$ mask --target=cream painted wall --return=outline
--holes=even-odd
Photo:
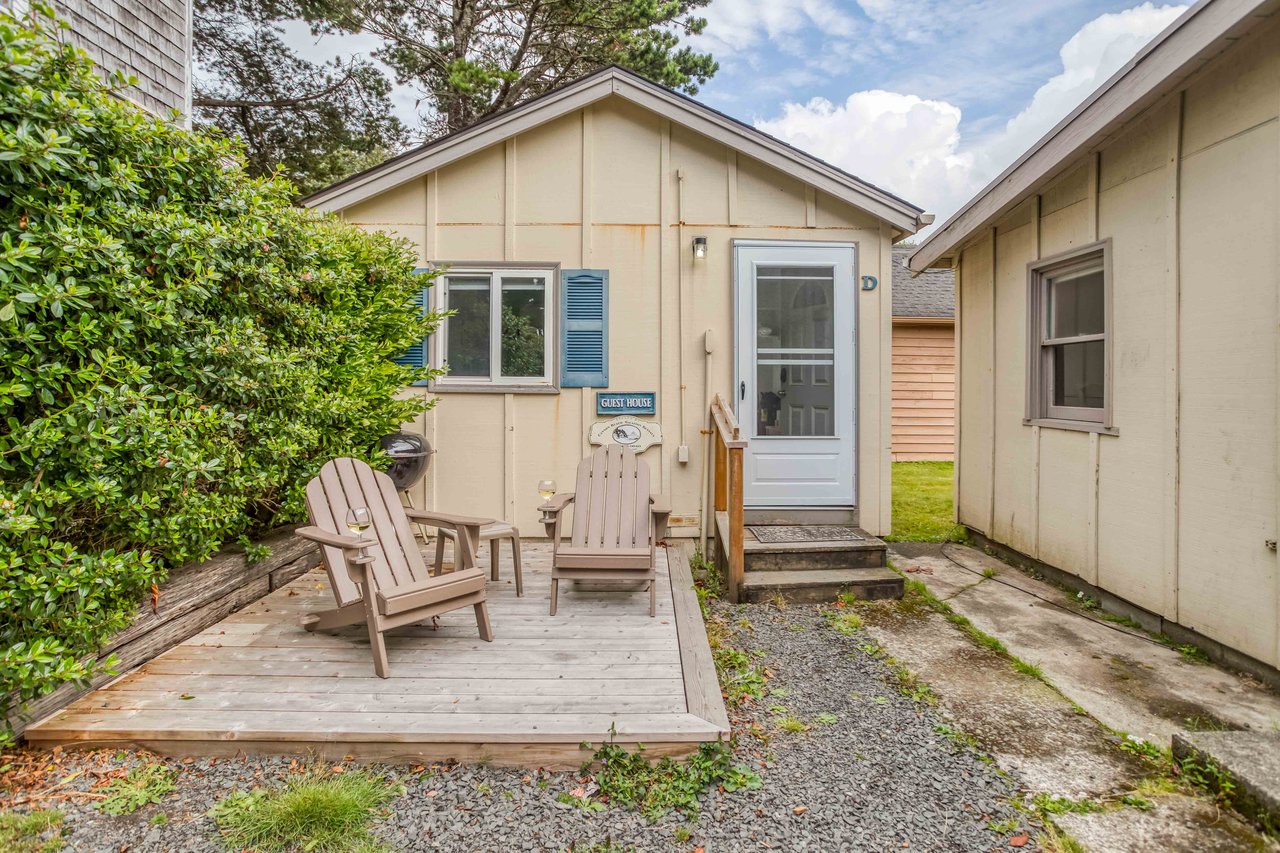
[[[732,241],[736,239],[814,240],[857,243],[860,273],[878,276],[880,287],[859,294],[859,511],[863,528],[884,535],[890,526],[890,228],[871,216],[711,140],[621,99],[610,99],[524,133],[342,212],[351,221],[407,237],[419,247],[421,262],[482,261],[555,262],[566,268],[596,267],[610,270],[610,390],[655,392],[665,443],[644,452],[658,488],[671,499],[673,535],[697,535],[701,462],[709,390],[731,397],[734,367]],[[585,432],[596,419],[594,390],[571,388],[550,394],[440,392],[435,408],[413,424],[438,450],[415,501],[447,511],[511,519],[528,535],[538,535],[536,481],[550,476],[569,491],[579,459],[589,451]],[[712,389],[704,388],[704,334],[713,333]],[[694,262],[690,248],[694,235],[708,238],[708,258]],[[681,443],[691,448],[688,464],[675,459]]]
[[[958,518],[987,535],[1273,666],[1280,666],[1280,588],[1276,552],[1266,544],[1280,533],[1280,468],[1277,461],[1280,345],[1280,21],[1272,20],[1219,56],[1179,91],[1133,121],[1098,151],[1086,153],[1049,187],[1023,201],[994,231],[976,237],[960,254],[961,305]],[[1107,237],[1112,245],[1111,366],[1114,436],[1025,425],[1028,262]]]

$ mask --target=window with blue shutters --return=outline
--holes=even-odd
[[[400,365],[418,368],[428,366],[428,353],[427,338],[424,338],[408,348],[402,355],[395,358],[395,362]],[[427,310],[427,295],[428,291],[426,287],[421,287],[414,295],[413,304],[418,307],[421,314],[425,314]],[[415,274],[422,274],[428,272],[426,268],[415,269]],[[413,384],[422,385],[428,384],[423,381]]]
[[[599,269],[562,270],[561,359],[561,387],[608,387],[608,271]]]

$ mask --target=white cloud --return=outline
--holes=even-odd
[[[804,104],[786,104],[779,118],[755,122],[758,128],[919,204],[926,199],[931,206],[959,204],[969,190],[974,169],[973,154],[960,152],[960,109],[949,103],[879,90],[852,93],[843,104],[837,105],[821,97]]]
[[[791,54],[812,50],[805,37],[816,31],[837,38],[848,38],[857,31],[858,19],[829,0],[719,0],[698,13],[708,20],[708,26],[702,35],[690,40],[697,49],[709,51],[719,59],[753,64],[749,51],[767,41]]]
[[[757,127],[927,208],[944,220],[1129,60],[1146,43],[1185,10],[1185,6],[1157,7],[1148,2],[1128,10],[1102,15],[1082,27],[1061,49],[1062,70],[1038,89],[1028,105],[1002,128],[971,139],[962,132],[960,109],[944,100],[926,100],[914,95],[877,90],[854,92],[840,105],[819,97],[804,103],[785,103],[779,117],[755,121]],[[879,5],[877,0],[865,0],[864,7]]]
[[[1084,25],[1061,49],[1062,71],[1039,88],[1026,108],[1008,122],[1003,130],[982,146],[982,157],[990,178],[1012,162],[1115,73],[1155,36],[1186,10],[1186,6],[1155,6],[1149,1],[1139,6],[1116,13],[1105,14]]]

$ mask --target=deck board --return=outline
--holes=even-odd
[[[416,624],[388,634],[391,678],[376,678],[363,625],[330,633],[308,633],[300,627],[301,616],[333,606],[324,571],[314,570],[26,730],[33,744],[101,745],[136,744],[171,755],[260,753],[339,755],[388,760],[483,760],[509,764],[576,767],[586,756],[580,744],[615,738],[625,744],[644,743],[653,754],[685,754],[728,731],[683,550],[659,549],[657,617],[649,618],[645,591],[590,583],[563,583],[558,616],[549,617],[550,551],[548,543],[524,543],[525,598],[516,598],[507,555],[500,581],[487,584],[495,642],[479,641],[470,608],[440,617],[438,628]]]

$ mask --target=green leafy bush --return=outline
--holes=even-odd
[[[223,544],[303,517],[302,486],[326,459],[345,454],[376,460],[378,438],[421,412],[422,400],[400,398],[401,387],[428,374],[397,366],[391,359],[434,327],[436,316],[423,317],[410,300],[422,283],[408,245],[290,205],[293,189],[286,181],[249,178],[237,142],[214,135],[188,132],[131,106],[112,92],[129,81],[100,82],[85,54],[58,40],[52,16],[25,22],[0,14],[0,452],[0,717],[10,717],[15,703],[92,674],[91,654],[128,622],[142,594],[171,567],[207,558]]]

